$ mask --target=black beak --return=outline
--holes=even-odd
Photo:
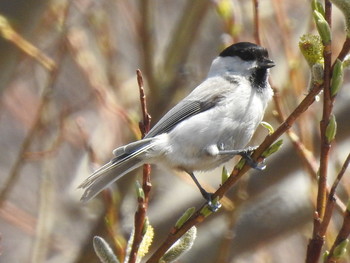
[[[263,60],[258,62],[258,67],[261,68],[268,69],[266,68],[271,68],[275,66],[275,64],[272,60],[265,58]]]

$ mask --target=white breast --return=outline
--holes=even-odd
[[[215,168],[222,163],[228,160],[227,156],[214,156],[209,154],[209,150],[214,147],[223,148],[227,150],[240,149],[244,148],[251,138],[255,130],[261,121],[267,104],[272,95],[272,89],[268,87],[260,93],[255,88],[251,88],[249,81],[243,78],[239,80],[240,85],[234,86],[226,80],[221,77],[213,77],[208,83],[208,79],[192,92],[188,98],[203,96],[211,94],[217,94],[223,96],[218,105],[208,110],[193,116],[183,121],[174,128],[170,133],[157,136],[153,153],[157,155],[157,162],[161,161],[170,167],[181,168],[188,171],[201,170],[209,170]]]

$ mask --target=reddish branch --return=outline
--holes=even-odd
[[[150,165],[146,164],[143,167],[143,181],[142,186],[144,194],[144,198],[138,197],[138,208],[135,214],[135,223],[134,238],[129,259],[129,263],[136,263],[138,251],[144,235],[144,228],[146,217],[147,207],[148,209],[149,194],[151,189],[150,174],[151,170]],[[139,89],[141,106],[142,109],[143,121],[139,123],[139,126],[143,137],[146,135],[150,128],[151,116],[148,114],[146,100],[146,96],[144,91],[144,87],[142,74],[140,70],[136,70]]]
[[[336,188],[342,176],[342,171],[338,176],[328,196],[327,195],[327,173],[329,158],[329,154],[331,145],[326,136],[326,129],[328,125],[333,108],[334,100],[334,96],[332,99],[330,92],[330,86],[332,74],[332,69],[333,67],[331,63],[331,44],[327,44],[324,49],[324,58],[325,62],[324,77],[324,93],[323,116],[320,124],[321,136],[321,148],[318,191],[317,200],[317,205],[315,214],[313,236],[309,243],[307,251],[306,260],[307,263],[315,263],[319,261],[326,231],[330,222],[334,206],[336,200],[335,193]],[[348,37],[344,43],[341,51],[337,58],[343,60],[345,56],[350,50],[350,41]],[[331,24],[331,4],[329,0],[325,0],[325,17],[330,26]],[[347,210],[345,214],[343,227],[339,234],[342,238],[344,233],[348,231],[350,224],[347,220],[348,214]],[[346,164],[348,162],[348,158],[345,163]],[[347,230],[343,230],[344,227]]]
[[[344,213],[344,217],[343,224],[331,249],[328,256],[326,261],[324,262],[330,263],[337,262],[337,259],[334,254],[334,251],[340,244],[342,242],[348,238],[350,234],[350,212],[348,208]],[[333,184],[330,194],[329,200],[328,201],[326,210],[331,210],[332,208],[332,202],[334,194],[338,184],[343,176],[350,162],[350,153],[347,157],[347,158],[342,167],[342,168]]]
[[[316,209],[314,218],[313,235],[308,245],[306,259],[306,263],[314,263],[318,262],[321,254],[321,250],[324,243],[324,233],[321,232],[321,224],[325,217],[328,222],[331,215],[325,216],[325,211],[327,199],[327,175],[329,159],[329,153],[331,145],[326,136],[326,129],[328,125],[333,106],[334,99],[332,99],[330,93],[331,71],[331,42],[324,46],[324,86],[323,115],[320,123],[321,143],[321,148],[318,187]],[[331,4],[329,0],[325,0],[325,19],[331,27]]]
[[[339,183],[343,176],[349,164],[350,160],[350,154],[349,154],[342,167],[342,168],[334,181],[328,197],[325,211],[325,215],[324,218],[320,227],[320,236],[324,236],[328,227],[335,204],[337,197],[335,193]]]

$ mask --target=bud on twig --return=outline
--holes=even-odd
[[[193,245],[194,241],[196,238],[197,230],[195,226],[194,226],[188,230],[178,241],[174,243],[171,247],[164,255],[159,261],[161,263],[168,263],[173,262],[190,249]]]
[[[325,19],[323,15],[319,12],[315,10],[314,10],[313,14],[317,29],[324,45],[326,45],[330,43],[331,41],[331,32],[330,27],[328,23]]]
[[[225,183],[228,178],[229,178],[230,174],[227,170],[225,166],[224,165],[222,170],[222,174],[221,178],[222,176],[221,182],[222,184]]]
[[[269,135],[271,135],[274,131],[274,129],[270,123],[264,121],[263,120],[260,124],[265,128],[268,130]]]
[[[324,81],[324,71],[323,64],[317,63],[315,63],[312,67],[311,69],[312,73],[312,82],[315,83],[319,84],[319,85],[323,83]]]
[[[324,47],[321,41],[321,37],[317,35],[305,34],[300,39],[299,43],[299,47],[303,55],[311,68],[316,63],[323,65],[324,64],[324,60],[323,53]]]
[[[331,83],[331,96],[333,97],[337,94],[339,90],[342,85],[343,81],[343,63],[338,58],[334,66]]]
[[[325,12],[322,4],[317,0],[313,0],[311,3],[311,6],[313,11],[317,11],[323,15],[324,16],[325,16]]]
[[[326,136],[328,143],[330,143],[334,140],[337,130],[337,126],[336,119],[333,113],[330,117],[330,119],[328,125],[326,129]]]
[[[280,149],[283,143],[283,141],[281,138],[280,140],[276,142],[263,152],[261,156],[264,158],[266,158],[276,152]]]
[[[143,199],[145,199],[145,195],[143,189],[140,184],[139,181],[136,181],[135,186],[137,197],[139,199],[145,200]]]
[[[177,229],[181,228],[184,223],[192,216],[195,211],[195,208],[193,207],[189,208],[184,212],[184,213],[177,221],[175,225],[176,230]]]
[[[333,257],[337,259],[341,258],[346,252],[347,250],[347,246],[349,242],[349,241],[350,240],[346,239],[344,240],[336,246],[333,253]]]
[[[99,258],[101,262],[102,263],[119,263],[119,262],[114,254],[112,250],[108,244],[102,237],[96,236],[93,239],[93,245],[95,252]]]
[[[221,207],[220,200],[219,196],[216,197],[216,198],[212,200],[212,204],[211,205],[212,207],[208,206],[210,205],[208,204],[201,209],[200,214],[204,216],[205,217],[206,217],[213,213],[214,212],[215,212]],[[211,208],[213,207],[217,208],[215,209]]]

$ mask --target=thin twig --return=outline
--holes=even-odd
[[[144,194],[144,198],[138,197],[138,208],[135,214],[135,219],[134,236],[129,259],[129,263],[136,263],[138,251],[144,235],[144,228],[149,199],[149,196],[151,188],[151,184],[150,177],[151,167],[148,163],[143,166],[143,180],[142,187]],[[139,89],[141,107],[142,109],[143,121],[139,123],[140,129],[143,137],[147,134],[150,129],[151,116],[149,114],[147,110],[146,96],[144,91],[143,80],[142,74],[140,70],[136,70]]]
[[[259,14],[259,0],[253,0],[253,4],[254,22],[254,36],[256,44],[261,45],[260,35],[260,31]]]
[[[54,72],[57,65],[51,58],[46,55],[39,49],[24,38],[18,33],[14,30],[11,24],[9,23],[7,18],[1,15],[0,16],[0,35],[7,40],[13,43],[13,44],[27,55],[31,57],[38,62],[46,69],[50,72]]]
[[[333,263],[337,262],[338,258],[334,257],[334,252],[335,248],[337,248],[339,244],[348,238],[350,234],[350,211],[347,209],[344,213],[344,218],[342,226],[333,245],[332,246],[326,261],[324,262],[329,263]],[[334,195],[336,189],[338,185],[338,184],[345,173],[346,170],[350,163],[350,154],[349,154],[346,159],[342,167],[342,168],[334,182],[331,191],[329,201],[331,201],[331,196]]]
[[[154,11],[153,1],[145,0],[139,0],[140,12],[140,20],[138,24],[138,30],[139,42],[141,46],[142,54],[142,59],[144,71],[146,76],[147,82],[153,95],[154,94],[158,93],[157,81],[156,81],[154,69],[154,56],[153,51],[154,47],[153,26],[154,25],[153,21],[154,17],[152,12]]]
[[[341,169],[333,183],[332,187],[329,193],[325,210],[325,215],[320,227],[320,236],[324,236],[325,234],[331,219],[331,217],[335,203],[338,198],[337,198],[335,193],[339,183],[343,176],[350,162],[350,154],[349,154],[346,159]]]

